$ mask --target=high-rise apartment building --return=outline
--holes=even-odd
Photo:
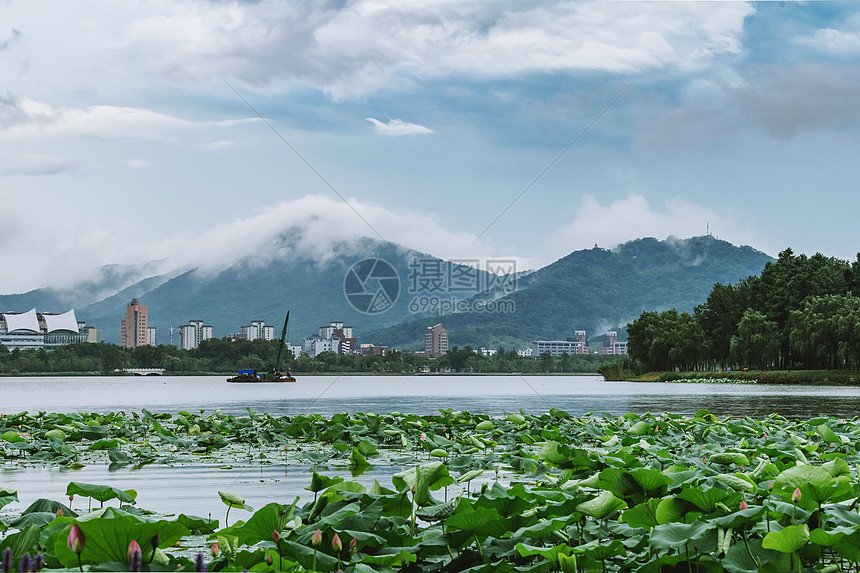
[[[200,341],[213,338],[211,325],[204,325],[203,321],[199,320],[190,320],[189,324],[183,325],[179,327],[179,336],[180,334],[179,348],[185,350],[190,350],[199,347]]]
[[[427,329],[425,336],[425,356],[440,357],[448,352],[448,332],[440,323]]]
[[[121,320],[121,340],[120,345],[127,348],[134,348],[138,346],[144,346],[148,344],[148,307],[144,305],[140,305],[139,301],[135,298],[127,305],[125,315]]]

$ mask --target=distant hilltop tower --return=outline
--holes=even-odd
[[[135,348],[138,346],[146,346],[148,343],[148,307],[139,303],[138,299],[134,298],[127,306],[125,315],[121,320],[121,339],[120,346],[127,348]]]

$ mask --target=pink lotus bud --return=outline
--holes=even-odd
[[[349,544],[350,550],[351,553],[355,553],[357,546],[357,542],[356,538],[352,538]]]
[[[342,543],[337,533],[335,533],[333,538],[332,541],[332,547],[334,551],[339,553],[342,549]]]
[[[131,562],[133,553],[136,552],[141,553],[141,548],[136,540],[132,540],[129,545],[127,552],[128,561]]]
[[[72,552],[76,554],[80,554],[84,548],[85,542],[85,537],[79,526],[75,522],[70,531],[67,540],[67,545]]]
[[[274,530],[272,535],[272,539],[275,543],[279,543],[281,537],[280,533],[276,530]]]
[[[273,563],[273,558],[271,555],[267,555],[266,558],[266,562],[268,566],[271,566]]]
[[[796,488],[793,493],[791,497],[793,503],[796,503],[800,501],[801,497],[801,491],[797,488]]]
[[[313,535],[311,540],[313,545],[316,546],[320,545],[322,541],[322,534],[321,532],[318,528]]]
[[[747,503],[743,500],[740,501],[739,508],[740,510],[744,510],[748,509],[748,507]]]
[[[768,491],[772,491],[774,488],[774,481],[770,481],[768,485]]]
[[[421,435],[420,433],[420,440],[426,440],[426,434],[422,433]]]
[[[215,542],[211,545],[210,550],[213,557],[217,557],[218,556],[220,552],[220,548],[217,542]]]
[[[831,448],[835,447],[835,443],[831,442],[830,445]]]
[[[61,506],[59,509],[58,507],[56,514],[59,517],[61,517],[65,514]]]

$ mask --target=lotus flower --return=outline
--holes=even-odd
[[[335,552],[340,553],[342,549],[342,543],[337,533],[335,533],[332,540],[332,548],[333,548]]]
[[[217,542],[214,542],[210,548],[211,553],[213,557],[217,557],[219,555],[220,551],[220,550],[219,546]]]
[[[58,517],[62,517],[64,514],[62,507],[61,507],[57,509],[56,514]]]
[[[313,535],[311,540],[313,545],[316,546],[320,545],[322,541],[322,534],[320,530],[321,529],[317,529]]]
[[[353,555],[356,551],[357,546],[357,542],[356,538],[352,538],[349,544],[350,551]]]
[[[79,526],[75,522],[70,531],[67,540],[67,545],[71,551],[78,555],[82,552],[85,544],[85,537]]]
[[[792,502],[796,504],[796,503],[800,501],[801,497],[801,491],[797,488],[796,488],[793,493],[791,497]]]
[[[267,555],[266,558],[266,562],[268,566],[272,566],[273,562],[273,558],[271,555]]]
[[[132,540],[128,546],[127,555],[129,562],[131,562],[133,553],[136,552],[141,553],[141,548],[136,540]]]
[[[740,510],[744,510],[748,509],[748,507],[747,503],[743,500],[740,501],[739,508]]]
[[[281,540],[281,536],[279,532],[277,530],[273,530],[272,539],[276,544]]]

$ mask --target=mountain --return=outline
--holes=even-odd
[[[414,317],[405,294],[417,266],[456,270],[464,267],[447,263],[438,258],[393,244],[365,238],[349,242],[335,241],[322,257],[297,253],[290,245],[299,239],[291,229],[275,237],[263,250],[268,253],[245,256],[225,268],[215,270],[202,268],[180,269],[158,275],[160,263],[129,267],[103,268],[86,282],[64,290],[45,288],[18,295],[0,295],[0,311],[22,312],[34,307],[43,312],[61,312],[73,307],[79,320],[99,329],[106,342],[119,343],[119,325],[127,304],[134,298],[148,306],[149,325],[157,328],[159,344],[170,343],[170,328],[174,327],[174,342],[178,343],[178,326],[197,319],[213,326],[213,334],[219,338],[238,331],[253,320],[264,320],[279,332],[286,310],[291,312],[288,339],[297,344],[303,337],[318,333],[318,327],[337,320],[354,327],[357,336]],[[388,269],[391,276],[373,276],[374,261],[380,261],[375,272]],[[372,312],[359,312],[345,295],[345,288],[349,290],[354,305]],[[484,282],[485,271],[474,271]],[[349,274],[356,264],[358,272]],[[362,342],[374,342],[365,336]]]
[[[610,330],[621,330],[644,311],[663,311],[671,308],[691,312],[695,306],[704,302],[715,283],[734,283],[751,275],[759,274],[771,257],[748,246],[738,247],[710,236],[701,236],[683,240],[672,237],[664,241],[648,238],[633,240],[610,250],[598,248],[577,251],[533,273],[518,279],[517,290],[494,301],[502,310],[507,304],[514,312],[478,313],[451,313],[435,317],[434,322],[423,319],[413,320],[371,334],[384,338],[390,344],[417,348],[422,345],[424,332],[431,323],[441,322],[449,329],[449,345],[495,348],[500,346],[522,345],[534,340],[547,339],[556,340],[574,336],[574,330],[586,330],[591,338]]]
[[[136,298],[149,307],[149,324],[158,328],[158,343],[170,342],[170,330],[197,318],[212,326],[216,338],[235,333],[253,320],[263,320],[279,329],[286,311],[291,310],[288,340],[297,343],[331,321],[343,321],[365,342],[421,349],[426,327],[441,322],[450,330],[450,344],[490,347],[520,345],[536,339],[565,339],[578,329],[586,329],[591,336],[622,327],[645,310],[690,310],[705,300],[715,282],[731,283],[760,272],[770,257],[749,247],[738,247],[710,236],[659,241],[650,237],[625,243],[612,250],[597,248],[577,251],[540,270],[506,277],[452,263],[391,243],[365,238],[353,241],[334,241],[314,256],[295,246],[309,237],[306,231],[291,229],[276,235],[251,254],[211,267],[170,269],[163,260],[139,265],[115,265],[98,269],[89,280],[67,289],[40,289],[19,295],[0,295],[0,311],[24,312],[34,307],[43,312],[62,312],[74,307],[78,318],[99,329],[106,342],[119,342],[119,322],[130,299]],[[513,312],[442,312],[432,303],[455,301],[471,305],[491,301],[500,306],[511,305]]]

